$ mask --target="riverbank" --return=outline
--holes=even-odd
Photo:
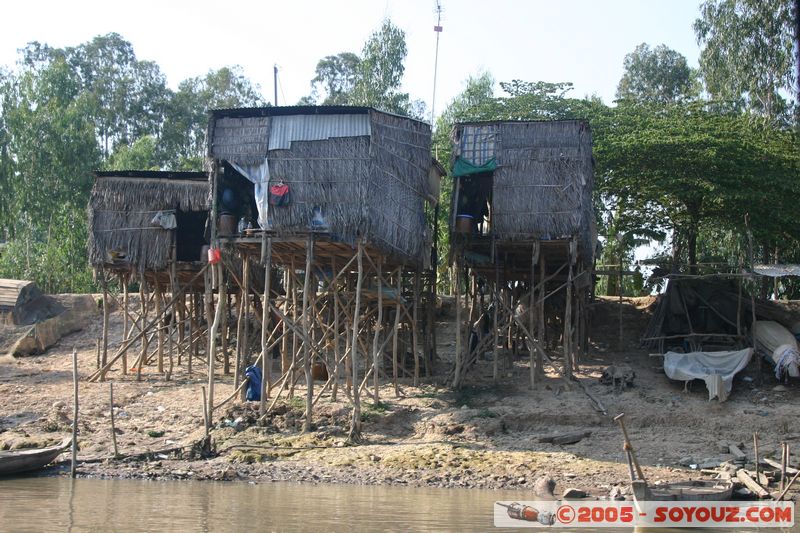
[[[189,375],[179,366],[171,381],[146,370],[140,383],[116,370],[108,375],[114,384],[118,452],[129,459],[113,460],[108,383],[86,383],[85,378],[95,370],[95,340],[100,329],[99,323],[66,338],[44,355],[0,361],[0,448],[33,447],[61,440],[70,430],[72,378],[71,363],[72,346],[78,349],[80,383],[79,457],[90,460],[78,466],[81,476],[122,478],[313,482],[532,490],[538,477],[551,477],[557,484],[556,495],[570,486],[605,498],[626,492],[627,476],[620,431],[610,417],[624,411],[631,439],[649,481],[700,478],[699,467],[732,459],[720,446],[720,441],[739,444],[751,455],[753,431],[760,433],[762,455],[777,451],[780,441],[800,438],[794,427],[800,392],[796,385],[779,386],[765,370],[763,386],[754,385],[755,366],[738,376],[730,399],[726,403],[709,402],[702,383],[685,392],[682,384],[670,381],[637,342],[648,317],[648,299],[630,299],[624,305],[625,338],[618,348],[616,304],[604,300],[594,309],[592,348],[574,384],[561,380],[553,367],[538,390],[529,390],[527,361],[518,359],[493,385],[491,361],[481,361],[470,373],[465,388],[455,393],[432,378],[415,387],[401,381],[402,394],[397,398],[391,385],[381,387],[379,403],[363,399],[364,442],[354,447],[345,442],[352,408],[341,390],[336,402],[324,395],[315,408],[312,432],[301,433],[304,387],[295,387],[295,399],[281,400],[263,427],[255,424],[257,404],[232,403],[215,412],[211,435],[212,457],[203,460],[195,446],[204,436],[200,387],[206,383],[202,372]],[[612,364],[629,366],[636,374],[633,387],[621,389],[599,383],[602,370]],[[452,320],[438,323],[439,355],[445,361],[452,355]],[[215,395],[220,400],[233,392],[232,376],[220,376]],[[585,435],[578,442],[555,444],[550,437],[578,433]],[[121,315],[113,313],[111,323],[112,341],[120,339]],[[597,411],[596,401],[605,408],[607,415]]]

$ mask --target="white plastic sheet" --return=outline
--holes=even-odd
[[[261,164],[238,164],[234,162],[230,162],[237,172],[241,174],[254,184],[254,192],[255,200],[258,212],[258,223],[261,229],[268,229],[268,209],[269,205],[268,200],[268,186],[270,177],[268,161],[266,158]]]
[[[775,366],[776,378],[781,379],[785,373],[792,377],[800,377],[800,355],[797,342],[793,334],[785,327],[775,321],[756,321],[754,329],[754,333],[757,349],[765,355],[771,358]]]
[[[682,381],[690,381],[696,379],[704,380],[709,393],[709,401],[715,397],[722,401],[726,400],[732,388],[733,376],[747,366],[752,356],[753,348],[749,348],[739,351],[701,352],[680,353],[669,351],[664,356],[664,371],[670,379]]]

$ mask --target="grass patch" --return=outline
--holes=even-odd
[[[485,419],[490,418],[495,418],[499,415],[493,411],[489,409],[480,409],[473,418],[481,418]]]
[[[376,403],[366,403],[362,404],[361,419],[362,422],[366,422],[377,418],[389,410],[389,405],[383,402],[379,401]]]
[[[297,396],[291,398],[287,401],[287,405],[293,410],[298,410],[305,411],[305,399]]]

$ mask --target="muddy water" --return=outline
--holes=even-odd
[[[405,488],[394,487],[273,483],[257,484],[206,482],[159,482],[28,477],[12,479],[0,479],[0,531],[26,532],[63,531],[82,532],[119,531],[161,532],[168,531],[412,531],[493,531],[493,502],[499,499],[523,499],[531,497],[527,492]]]

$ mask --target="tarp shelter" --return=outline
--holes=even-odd
[[[665,354],[664,367],[665,372],[670,379],[687,382],[696,379],[700,379],[704,381],[708,390],[710,400],[716,397],[721,401],[725,401],[730,393],[734,375],[747,366],[752,356],[752,347],[742,350],[734,351],[681,353],[669,351]]]

